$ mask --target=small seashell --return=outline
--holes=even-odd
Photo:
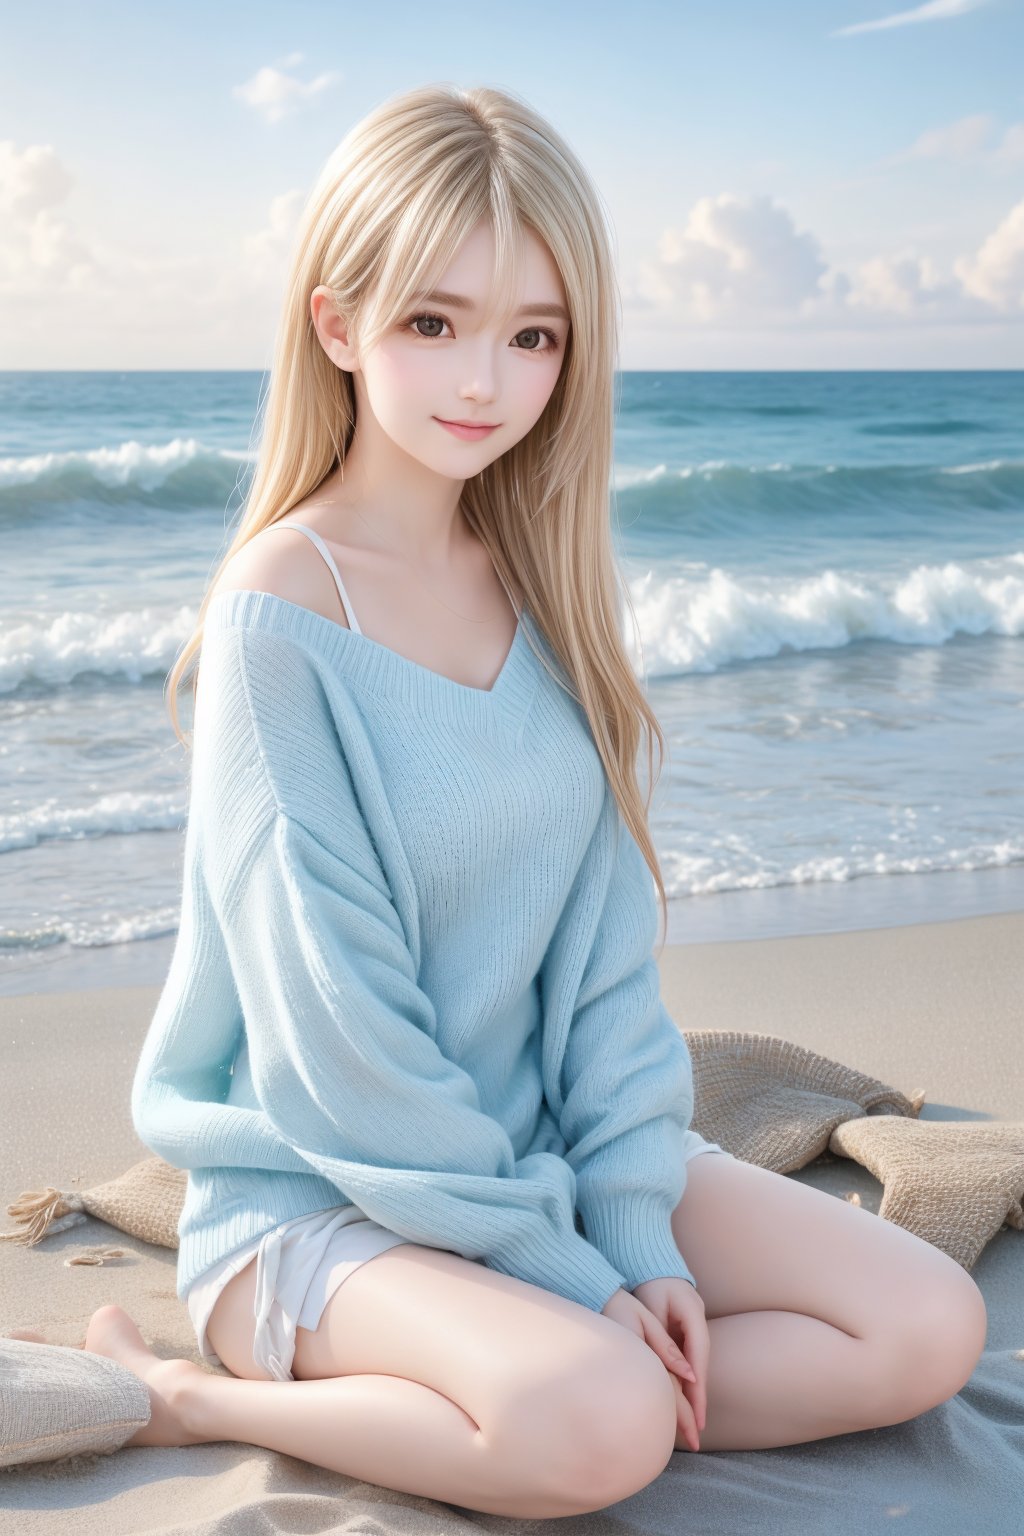
[[[79,1254],[67,1258],[64,1262],[65,1267],[70,1267],[74,1265],[101,1265],[107,1260],[120,1258],[125,1256],[127,1251],[122,1248],[110,1247],[96,1247],[83,1251]]]

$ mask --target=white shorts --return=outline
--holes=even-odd
[[[392,1247],[410,1241],[374,1221],[352,1204],[307,1214],[284,1223],[238,1249],[198,1276],[184,1297],[195,1331],[200,1355],[214,1366],[222,1363],[207,1341],[206,1328],[215,1304],[226,1284],[256,1256],[255,1322],[253,1363],[269,1379],[290,1380],[298,1325],[314,1332],[333,1293],[361,1264]],[[716,1143],[707,1142],[694,1130],[688,1130],[683,1161],[703,1152],[728,1153]]]
[[[222,1363],[205,1338],[207,1325],[217,1299],[228,1282],[256,1256],[255,1330],[252,1362],[270,1379],[291,1380],[297,1325],[315,1331],[329,1299],[349,1275],[374,1256],[409,1240],[379,1225],[351,1204],[308,1214],[284,1223],[238,1249],[198,1276],[185,1296],[202,1357],[214,1365]]]

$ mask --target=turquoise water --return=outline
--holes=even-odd
[[[625,637],[668,739],[670,756],[655,792],[651,821],[672,903],[671,938],[680,942],[834,930],[1024,906],[1024,372],[630,373],[620,379],[613,520],[639,628]],[[187,763],[168,722],[161,688],[228,537],[250,472],[260,373],[0,373],[0,992],[162,979],[178,919]]]

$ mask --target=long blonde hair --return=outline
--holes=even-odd
[[[221,570],[240,548],[308,496],[344,461],[356,426],[353,377],[329,360],[313,327],[309,299],[317,285],[327,285],[361,352],[370,350],[410,310],[413,294],[432,288],[480,219],[489,219],[496,246],[494,308],[519,297],[523,226],[534,229],[550,251],[566,290],[571,323],[560,375],[544,412],[526,436],[464,485],[461,505],[507,590],[514,584],[572,684],[568,690],[582,707],[619,808],[654,877],[667,932],[667,898],[648,824],[655,738],[661,773],[666,741],[631,664],[620,633],[620,602],[636,615],[616,562],[609,515],[619,318],[612,238],[599,195],[573,151],[545,120],[515,95],[485,86],[466,90],[444,82],[410,90],[385,101],[350,130],[323,167],[302,214],[291,255],[270,378],[262,408],[257,461],[238,526],[205,595],[195,628],[168,674],[169,708],[177,739],[191,746],[179,726],[175,695],[191,659],[200,651],[206,607]],[[635,762],[641,731],[646,731],[648,795],[642,798]]]

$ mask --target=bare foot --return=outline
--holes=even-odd
[[[119,1361],[149,1386],[152,1413],[149,1423],[127,1441],[126,1445],[177,1446],[204,1443],[204,1437],[189,1431],[184,1409],[189,1387],[206,1375],[196,1363],[183,1359],[161,1359],[149,1348],[136,1325],[124,1310],[114,1303],[102,1307],[93,1314],[88,1325],[84,1346],[86,1350]]]
[[[46,1343],[48,1342],[43,1335],[34,1330],[24,1329],[15,1329],[4,1333],[2,1337],[38,1343]]]

